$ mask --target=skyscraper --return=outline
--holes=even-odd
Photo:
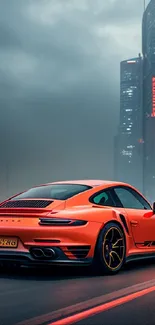
[[[142,58],[140,54],[139,57],[134,58],[127,60],[121,62],[120,67],[120,120],[118,133],[115,139],[115,177],[119,180],[123,181],[128,182],[142,190],[142,168],[143,148],[142,109]]]
[[[151,0],[148,5],[145,11],[143,16],[142,31],[142,40],[143,62],[143,104],[144,126],[144,172],[143,176],[144,186],[144,193],[150,201],[155,201],[155,0]]]

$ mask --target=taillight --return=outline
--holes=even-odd
[[[88,223],[86,222],[88,221],[80,220],[65,219],[55,218],[39,218],[39,224],[42,226],[82,226]]]

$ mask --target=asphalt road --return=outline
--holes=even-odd
[[[107,325],[154,325],[155,323],[155,310],[154,306],[155,298],[155,293],[151,293],[153,294],[147,295],[145,296],[128,303],[107,311],[98,315],[85,319],[84,320],[77,323],[74,323],[74,325]]]
[[[15,271],[16,270],[1,270],[0,275],[0,325],[15,325],[21,322],[27,325],[53,324],[51,321],[53,312],[65,307],[71,306],[78,303],[87,301],[89,299],[109,294],[115,295],[116,291],[151,280],[155,280],[155,261],[128,264],[123,271],[114,276],[93,276],[89,269],[70,269],[40,270],[35,269]],[[155,290],[153,292],[101,313],[75,323],[81,325],[93,324],[116,325],[144,325],[155,325]]]

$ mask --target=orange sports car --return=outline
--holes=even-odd
[[[21,265],[87,265],[91,264],[103,273],[115,273],[119,271],[124,263],[136,259],[155,257],[155,203],[153,208],[138,190],[127,184],[123,183],[98,180],[86,180],[82,181],[55,182],[34,187],[5,201],[0,204],[0,263],[12,262]]]

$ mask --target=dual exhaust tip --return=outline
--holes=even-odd
[[[31,254],[34,258],[39,259],[54,259],[56,255],[55,252],[52,248],[32,248],[31,250]]]

